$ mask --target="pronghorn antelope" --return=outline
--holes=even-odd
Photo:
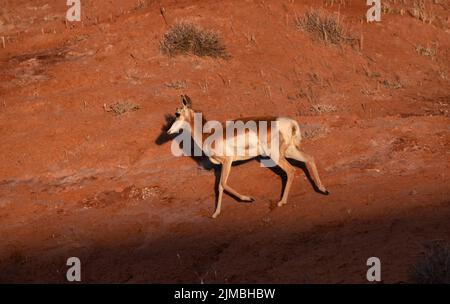
[[[182,95],[181,98],[182,107],[176,110],[176,118],[168,131],[169,134],[174,134],[179,132],[185,126],[190,126],[191,135],[195,143],[206,152],[211,162],[222,166],[217,203],[215,211],[212,217],[215,218],[221,213],[221,207],[222,197],[224,190],[243,201],[251,201],[255,200],[251,196],[242,195],[228,185],[227,182],[233,161],[245,160],[261,156],[269,157],[287,174],[287,180],[281,199],[277,204],[279,207],[287,203],[288,196],[293,180],[295,168],[287,161],[287,157],[305,163],[315,182],[318,188],[323,194],[328,195],[329,193],[323,185],[319,177],[318,171],[313,157],[301,151],[299,147],[301,139],[300,129],[297,121],[284,117],[263,117],[238,119],[238,121],[246,122],[251,121],[260,122],[264,121],[269,122],[276,122],[277,126],[278,138],[275,144],[271,133],[271,129],[266,130],[264,134],[267,144],[262,144],[260,133],[261,133],[261,128],[253,130],[247,130],[242,134],[245,140],[239,140],[234,132],[229,137],[221,136],[217,139],[216,147],[225,147],[229,153],[217,153],[218,149],[212,149],[205,151],[207,149],[202,145],[204,137],[211,134],[205,133],[195,135],[194,128],[194,116],[196,112],[192,108],[192,103],[190,98],[186,95]],[[237,154],[237,150],[247,152]],[[273,155],[277,154],[276,159]]]

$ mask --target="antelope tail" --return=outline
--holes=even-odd
[[[298,147],[300,144],[302,137],[301,138],[301,133],[299,125],[297,121],[293,120],[292,121],[292,135],[291,140],[292,144],[293,144]]]

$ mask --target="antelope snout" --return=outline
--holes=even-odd
[[[173,124],[169,129],[167,132],[167,134],[171,135],[177,133],[178,133],[179,130],[177,126],[175,125],[177,124]]]

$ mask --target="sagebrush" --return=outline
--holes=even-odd
[[[339,19],[335,15],[331,15],[317,10],[312,10],[304,14],[303,18],[297,18],[296,23],[298,28],[306,31],[315,38],[329,43],[336,44],[346,43],[354,41],[355,39],[346,36],[346,32]]]
[[[164,36],[161,42],[161,48],[162,52],[168,55],[173,56],[181,54],[190,54],[202,57],[207,56],[215,58],[226,58],[230,56],[226,53],[226,48],[218,33],[210,30],[205,30],[198,26],[187,22],[179,22],[172,26]]]
[[[118,102],[107,107],[105,104],[105,109],[107,112],[111,112],[117,115],[121,115],[126,113],[136,111],[140,109],[140,106],[137,104],[131,102],[125,101],[121,101],[123,102]]]

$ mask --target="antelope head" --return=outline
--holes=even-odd
[[[167,132],[169,134],[174,134],[179,132],[184,127],[186,123],[188,123],[192,120],[194,116],[194,112],[192,109],[192,102],[189,96],[185,95],[181,95],[181,101],[182,107],[177,109],[175,113],[176,118],[170,128]]]

